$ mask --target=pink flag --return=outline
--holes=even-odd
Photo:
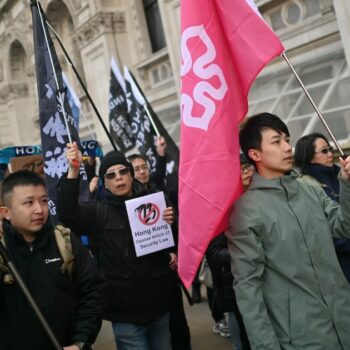
[[[180,216],[179,249],[179,274],[187,288],[191,283],[210,240],[226,229],[231,206],[241,193],[238,129],[240,120],[246,115],[248,106],[247,97],[251,84],[264,66],[284,50],[282,44],[261,17],[252,0],[182,0],[181,5],[182,27],[181,47],[182,65],[181,69],[182,81],[181,108],[181,143],[179,185],[179,212]]]

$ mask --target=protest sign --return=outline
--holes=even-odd
[[[158,192],[156,193],[133,199],[125,202],[127,210],[135,248],[136,254],[138,257],[168,248],[174,246],[174,241],[171,226],[162,219],[162,214],[166,206],[163,192]]]
[[[37,173],[42,176],[44,176],[44,163],[43,156],[41,155],[31,155],[33,156],[28,156],[18,157],[12,158],[10,162],[10,169],[12,173],[21,170],[28,170],[33,171]]]

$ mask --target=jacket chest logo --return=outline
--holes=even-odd
[[[54,262],[61,261],[61,258],[53,258],[51,259],[45,259],[45,264],[53,263]]]

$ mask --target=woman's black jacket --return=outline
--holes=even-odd
[[[100,267],[108,282],[107,295],[107,305],[104,314],[104,318],[113,322],[131,323],[145,325],[163,315],[169,311],[174,285],[174,280],[169,265],[169,254],[163,251],[139,257],[136,255],[126,209],[125,202],[128,198],[116,196],[108,191],[105,197],[99,202],[94,201],[78,203],[79,187],[79,179],[71,179],[63,178],[59,184],[57,206],[59,218],[65,225],[82,234],[94,237],[98,242]],[[139,183],[133,182],[133,198],[146,194],[143,187]]]

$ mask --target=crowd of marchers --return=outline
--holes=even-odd
[[[43,324],[48,325],[61,348],[68,350],[91,349],[100,330],[103,319],[110,321],[118,350],[191,350],[190,330],[185,316],[181,284],[177,272],[177,246],[138,256],[135,249],[126,201],[161,191],[165,193],[166,208],[161,213],[162,219],[171,226],[176,243],[178,208],[168,199],[166,179],[166,144],[163,137],[157,139],[158,165],[155,172],[151,173],[147,158],[139,154],[127,156],[118,151],[110,151],[101,159],[97,177],[94,162],[84,160],[76,143],[67,144],[66,158],[69,165],[68,171],[60,180],[57,190],[57,207],[58,217],[63,226],[53,226],[49,220],[48,198],[44,179],[38,174],[25,170],[14,172],[4,179],[1,189],[2,242],[10,260],[17,269],[43,316],[44,322],[38,318],[34,308],[23,292],[23,287],[4,257],[0,257],[0,350],[46,350],[57,349]],[[228,229],[210,242],[198,278],[207,285],[209,304],[214,324],[214,333],[231,338],[233,349],[240,350],[350,350],[350,334],[347,329],[350,322],[350,266],[350,157],[341,157],[335,165],[332,146],[323,134],[315,133],[301,137],[296,143],[293,155],[288,128],[280,118],[267,112],[246,119],[240,129],[242,196],[234,203]],[[90,201],[79,201],[80,169],[84,161],[90,181]],[[195,280],[192,291],[194,302],[200,302],[199,282]],[[87,237],[83,245],[81,237]]]

